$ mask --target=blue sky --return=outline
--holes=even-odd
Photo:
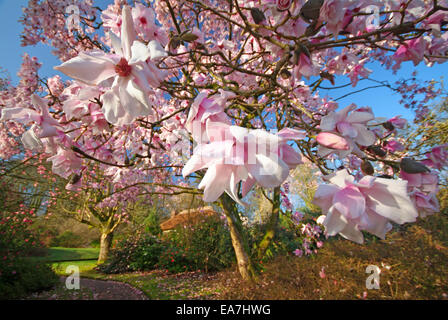
[[[0,30],[2,30],[0,50],[0,66],[8,71],[14,84],[18,81],[16,74],[20,67],[22,55],[27,52],[31,56],[36,56],[43,65],[40,71],[40,76],[51,76],[58,74],[52,67],[60,63],[57,58],[51,55],[51,49],[47,46],[40,44],[33,47],[20,47],[20,34],[23,28],[18,22],[22,14],[22,7],[27,5],[28,0],[0,0]],[[361,106],[372,106],[376,116],[389,117],[396,115],[402,115],[411,120],[412,113],[399,104],[400,96],[385,88],[378,88],[365,91],[348,97],[339,101],[341,108],[353,102]],[[394,75],[377,64],[367,66],[374,71],[371,77],[376,80],[382,81],[387,80],[392,83],[401,78],[409,78],[414,70],[417,69],[419,78],[423,80],[429,80],[433,79],[438,80],[444,75],[448,73],[448,63],[435,65],[431,68],[426,67],[422,62],[416,69],[411,62],[406,62],[396,76]],[[336,90],[329,92],[335,98],[343,95],[353,89],[349,86],[348,88]],[[105,4],[114,0],[101,0],[94,3],[105,9]],[[362,83],[356,88],[361,88],[372,84]],[[340,84],[348,83],[348,79],[344,79]],[[322,89],[320,94],[324,95],[328,92]],[[328,86],[329,82],[325,81],[323,85]]]

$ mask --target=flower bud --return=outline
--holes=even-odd
[[[322,132],[317,135],[316,139],[319,144],[325,147],[330,149],[341,150],[348,150],[350,147],[346,139],[336,134],[328,132]]]
[[[387,154],[387,152],[379,146],[375,145],[367,147],[367,151],[377,156],[381,157],[385,157]]]
[[[72,184],[73,185],[80,181],[81,177],[81,175],[79,174],[74,174],[71,178],[69,182],[69,184]]]
[[[300,11],[300,15],[306,22],[310,23],[311,20],[316,20],[318,19],[320,14],[320,10],[324,2],[324,0],[308,0],[303,6]]]
[[[280,72],[280,76],[284,79],[285,79],[285,80],[290,78],[291,76],[291,72],[286,69],[282,69]]]
[[[188,42],[192,42],[198,39],[199,38],[196,34],[189,32],[186,33],[181,35],[181,40]]]
[[[375,171],[372,165],[369,161],[365,160],[364,159],[361,165],[361,168],[362,172],[366,175],[373,175]]]
[[[400,166],[401,170],[407,173],[414,174],[429,172],[431,171],[426,167],[426,166],[421,163],[410,158],[403,158],[401,161]]]
[[[390,122],[385,122],[383,123],[382,124],[382,125],[385,129],[389,131],[393,131],[395,128],[395,126]]]
[[[293,1],[294,0],[276,0],[277,10],[282,11],[289,9]]]
[[[253,19],[256,24],[261,24],[264,20],[265,22],[266,18],[264,14],[260,9],[256,8],[251,8],[251,14]]]

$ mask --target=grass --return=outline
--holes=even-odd
[[[73,273],[69,270],[71,269],[66,269],[70,266],[75,266],[79,268],[80,275],[83,276],[88,276],[88,274],[96,272],[94,269],[97,265],[97,261],[95,260],[87,260],[83,261],[72,261],[54,262],[51,264],[53,269],[56,273],[57,274],[61,276],[65,276]]]
[[[50,263],[52,267],[58,275],[63,276],[67,276],[67,268],[70,266],[78,266],[81,274],[96,272],[93,270],[97,265],[97,261],[99,253],[99,248],[70,248],[56,247],[48,248],[43,256],[31,257],[31,259],[38,259]]]
[[[47,250],[47,256],[44,257],[45,260],[49,262],[71,261],[88,260],[93,260],[98,259],[99,252],[99,248],[72,248],[52,247]]]

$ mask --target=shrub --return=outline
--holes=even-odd
[[[31,293],[50,289],[59,281],[57,276],[49,265],[30,258],[17,258],[11,263],[0,266],[0,300],[7,299],[14,299],[21,298]]]
[[[301,243],[301,239],[297,235],[295,231],[290,228],[279,225],[276,229],[274,237],[267,248],[263,257],[262,261],[266,262],[279,255],[287,254],[291,254]],[[257,248],[264,236],[266,231],[266,225],[255,224],[251,226],[246,229],[249,239],[249,244],[254,250],[251,251],[253,259],[258,259],[258,253]]]
[[[13,299],[20,298],[30,293],[50,288],[58,281],[58,278],[48,265],[28,257],[32,253],[39,249],[40,243],[34,233],[30,231],[30,226],[33,222],[35,216],[33,210],[29,211],[23,209],[12,213],[0,212],[0,299]]]
[[[50,240],[50,246],[53,247],[59,247],[76,248],[81,247],[83,246],[85,242],[83,238],[79,235],[76,234],[71,231],[66,231]]]
[[[197,270],[196,265],[194,260],[192,260],[190,255],[188,255],[184,248],[180,246],[176,246],[175,242],[165,242],[166,244],[165,250],[160,254],[159,260],[156,266],[158,269],[162,269],[172,273],[178,273],[188,271]]]
[[[189,225],[181,226],[170,232],[167,236],[168,241],[172,242],[176,248],[182,248],[187,258],[197,270],[212,271],[220,270],[231,265],[235,260],[230,234],[226,224],[217,217],[206,217],[197,223]]]
[[[98,239],[94,239],[96,240],[92,240],[89,245],[89,247],[94,248],[100,248],[100,240]]]
[[[200,270],[209,271],[220,270],[229,266],[233,263],[235,259],[230,236],[227,228],[223,222],[215,217],[205,218],[197,224],[178,228],[165,235],[160,239],[148,234],[141,234],[118,242],[115,248],[111,251],[109,260],[106,263],[99,266],[98,270],[105,273],[117,273],[135,271],[152,270],[157,268],[167,270],[173,273],[195,270]]]
[[[160,218],[157,212],[157,207],[152,207],[148,215],[144,220],[143,222],[144,226],[146,232],[154,236],[159,236],[162,234],[162,230],[160,226]]]
[[[136,236],[132,236],[126,239],[124,239],[118,242],[113,250],[111,250],[108,261],[102,265],[98,266],[98,270],[105,273],[120,273],[134,271],[150,270],[154,268],[158,261],[161,253],[164,249],[164,243],[152,235],[146,234],[137,234]]]

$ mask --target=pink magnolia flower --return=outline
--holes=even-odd
[[[413,200],[416,207],[419,212],[420,217],[424,218],[440,211],[440,207],[439,202],[437,198],[437,194],[434,192],[426,193],[422,192],[416,189],[409,194]]]
[[[316,76],[319,75],[320,70],[318,66],[315,65],[310,57],[303,53],[301,53],[299,57],[298,64],[294,67],[293,72],[296,79],[296,80],[300,80],[303,76],[304,77],[308,79],[312,76]]]
[[[316,139],[319,144],[326,148],[338,150],[349,150],[350,146],[346,139],[341,136],[334,133],[328,132],[322,132],[317,135]]]
[[[441,35],[441,26],[442,28],[444,22],[448,20],[448,13],[443,11],[439,11],[432,15],[428,18],[423,21],[423,25],[426,27],[429,27],[432,31],[434,35],[439,36]]]
[[[333,152],[337,154],[342,158],[350,154],[353,150],[358,153],[362,152],[357,148],[357,144],[363,146],[369,146],[375,143],[376,139],[375,134],[368,129],[366,125],[370,121],[374,119],[374,115],[370,110],[364,109],[360,109],[356,110],[356,105],[353,104],[337,112],[332,112],[321,118],[320,129],[324,132],[331,132],[339,134],[347,141],[349,148],[345,149],[340,149],[340,151],[335,151],[324,146],[320,145],[318,152],[320,156],[325,156]],[[338,143],[341,147],[345,145],[341,139]],[[324,137],[329,139],[330,135]],[[337,139],[333,137],[335,141]]]
[[[153,9],[145,6],[140,3],[135,3],[135,7],[132,10],[132,15],[134,23],[136,27],[136,31],[146,40],[156,40],[164,46],[168,43],[168,37],[164,29],[157,26],[155,13]]]
[[[293,1],[294,0],[276,0],[276,5],[278,10],[283,11],[289,9]]]
[[[354,87],[358,84],[359,78],[359,77],[366,78],[372,73],[372,70],[365,68],[363,64],[359,64],[355,66],[354,66],[349,73],[349,77],[351,81],[353,87]]]
[[[325,178],[332,184],[324,184],[319,186],[315,195],[314,203],[322,208],[322,211],[326,217],[323,223],[329,236],[339,234],[345,238],[361,244],[363,240],[362,229],[382,238],[391,228],[390,221],[400,224],[415,221],[418,214],[407,192],[407,181],[378,178],[371,176],[365,176],[358,183],[346,170],[342,170]]]
[[[384,149],[392,153],[404,151],[405,148],[403,144],[398,141],[394,140],[389,140],[385,142]]]
[[[81,168],[82,162],[81,158],[76,155],[73,151],[64,149],[64,148],[58,146],[57,153],[53,156],[47,159],[52,162],[52,171],[62,177],[68,179],[70,175]]]
[[[286,142],[292,139],[303,139],[303,133],[290,129],[281,130],[277,135],[271,134],[263,130],[252,130],[220,123],[210,123],[207,134],[214,137],[209,144],[201,144],[195,149],[192,157],[185,165],[182,172],[184,177],[198,170],[207,168],[207,171],[199,185],[199,189],[204,189],[204,201],[209,202],[216,201],[223,192],[228,193],[238,204],[247,205],[238,198],[237,185],[242,180],[242,197],[246,195],[256,183],[267,188],[279,186],[286,180],[291,169],[302,163],[300,155],[290,146]]]
[[[434,172],[430,172],[414,174],[407,173],[402,170],[400,173],[400,177],[408,182],[408,188],[417,188],[424,192],[437,192],[438,186],[438,175]]]
[[[106,118],[110,123],[118,125],[129,124],[137,117],[152,114],[152,108],[148,98],[149,93],[152,87],[158,87],[163,77],[163,73],[151,62],[166,55],[158,42],[153,40],[146,46],[141,42],[137,40],[129,6],[124,6],[122,14],[121,39],[109,32],[115,54],[107,54],[101,51],[84,52],[54,68],[78,81],[93,86],[112,82],[112,86],[100,97],[103,104],[103,112]]]
[[[229,124],[231,123],[231,121],[224,111],[227,101],[235,96],[236,94],[220,89],[219,93],[208,98],[208,93],[205,91],[201,92],[195,99],[190,108],[189,114],[184,127],[192,134],[195,141],[199,143],[205,143],[211,140],[207,135],[207,125],[208,121]]]
[[[439,170],[446,166],[448,166],[448,144],[444,144],[436,147],[432,149],[430,153],[427,154],[427,159],[423,160],[422,163],[426,165],[434,168]]]
[[[396,116],[386,121],[389,122],[394,126],[398,128],[403,129],[407,123],[407,121],[406,119],[402,119],[401,116]]]
[[[122,18],[119,12],[121,5],[121,0],[114,0],[114,4],[111,4],[105,9],[101,12],[101,19],[103,23],[103,25],[106,30],[110,30],[117,35],[119,35],[121,30],[122,20]]]
[[[330,32],[336,37],[342,29],[346,23],[344,19],[346,13],[347,7],[347,3],[343,0],[325,0],[320,10],[320,16],[319,20],[323,23],[326,23],[326,29]]]
[[[424,59],[424,55],[427,48],[428,44],[424,37],[418,37],[418,38],[407,41],[403,45],[399,46],[393,57],[397,64],[392,68],[395,70],[399,68],[402,62],[407,61],[412,61],[415,67]]]
[[[49,114],[47,102],[38,96],[33,94],[31,98],[32,104],[41,112],[31,109],[19,107],[6,108],[2,109],[0,121],[14,120],[20,123],[27,124],[32,121],[35,122],[28,131],[25,132],[22,136],[22,142],[27,149],[34,150],[39,149],[43,147],[42,139],[55,137],[62,133],[62,129],[58,121],[57,121]]]
[[[69,97],[63,102],[63,109],[68,121],[74,118],[81,118],[89,113],[89,105],[94,98],[99,98],[102,92],[99,88],[85,85],[74,81],[71,85],[65,88],[62,94]]]

